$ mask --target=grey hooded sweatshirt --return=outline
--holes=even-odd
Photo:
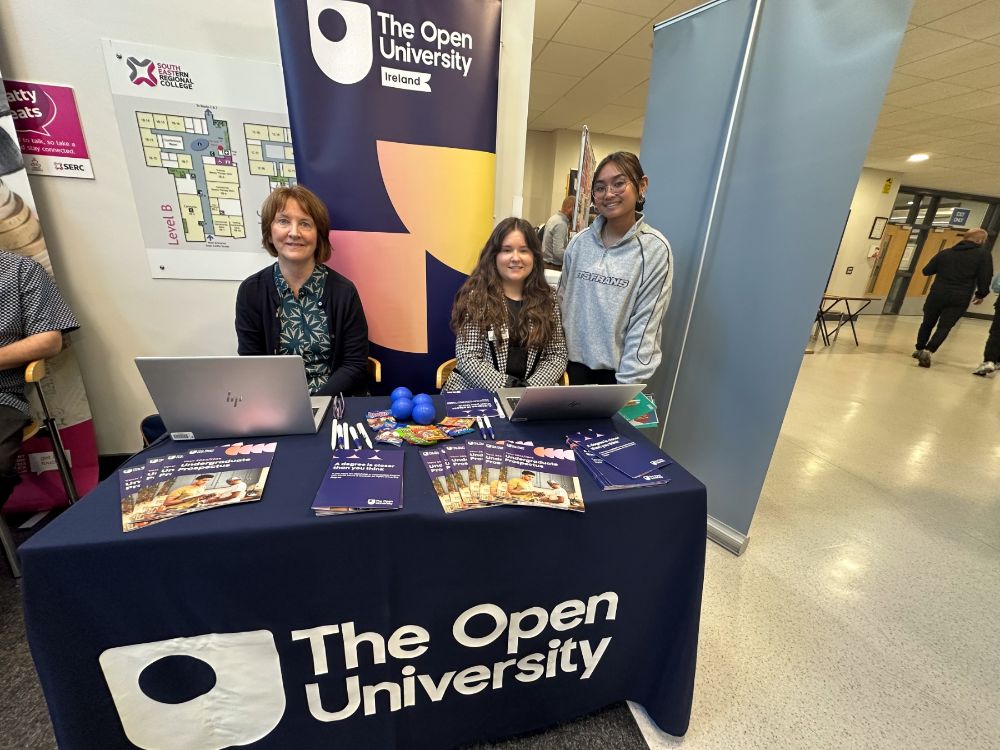
[[[600,235],[606,219],[600,215],[590,227],[576,235],[570,242],[565,253],[559,288],[559,295],[569,359],[595,369],[614,370],[618,383],[647,383],[659,364],[661,355],[660,339],[662,321],[670,300],[672,273],[672,255],[669,243],[661,233],[644,222],[642,214],[637,214],[639,218],[620,241],[606,248]]]

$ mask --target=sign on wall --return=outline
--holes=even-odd
[[[295,183],[297,179],[280,69],[277,64],[104,39],[105,58],[120,133],[152,277],[241,280],[273,261],[261,248],[259,208],[267,194],[276,187]]]
[[[391,372],[406,372],[409,384],[430,388],[435,365],[454,355],[454,339],[447,326],[455,292],[473,266],[492,228],[501,0],[410,1],[292,0],[275,4],[290,119],[297,143],[296,162],[301,180],[323,198],[331,211],[333,255],[329,264],[352,280],[361,295],[375,352]]]
[[[11,112],[27,171],[31,174],[93,179],[93,172],[72,87],[9,80],[5,80],[6,96]]]
[[[67,455],[78,494],[82,495],[94,487],[98,478],[97,448],[93,422],[86,393],[73,347],[72,335],[67,339],[70,345],[47,362],[48,375],[42,382],[48,408],[57,425]],[[0,105],[0,249],[30,258],[54,276],[43,231],[36,210],[23,156],[18,149],[14,106],[6,106],[12,98],[5,96]],[[16,468],[22,479],[4,508],[8,512],[23,512],[49,509],[66,505],[68,501],[55,460],[50,439],[47,435],[39,434],[23,442]],[[27,391],[35,419],[41,421],[41,409],[32,387]],[[0,94],[17,90],[17,84],[8,89],[11,83],[0,78]]]

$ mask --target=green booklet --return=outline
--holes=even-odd
[[[628,420],[630,424],[640,429],[656,427],[659,423],[655,403],[652,398],[644,393],[640,393],[630,401],[618,412],[621,416]]]

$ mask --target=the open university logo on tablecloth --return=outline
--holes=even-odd
[[[459,665],[444,672],[420,673],[414,663],[399,667],[399,679],[383,679],[374,684],[363,684],[358,669],[420,658],[431,649],[430,631],[418,625],[402,625],[386,636],[377,632],[358,632],[353,621],[290,631],[290,645],[299,642],[310,650],[312,673],[303,686],[309,712],[314,719],[326,723],[437,702],[456,695],[469,695],[548,679],[571,678],[586,680],[592,676],[611,644],[612,636],[598,632],[617,619],[618,595],[610,591],[586,598],[562,601],[549,608],[534,606],[510,613],[493,603],[482,603],[466,609],[454,619],[450,633],[455,643],[470,650],[503,643],[506,657],[491,664]],[[252,632],[213,634],[109,648],[98,658],[128,740],[143,750],[216,750],[255,742],[272,733],[284,716],[286,706],[284,680],[273,633],[261,630]],[[216,680],[209,690],[189,699],[149,695],[143,687],[144,672],[172,657],[187,657],[210,667]],[[333,694],[323,692],[330,687],[331,657],[343,668],[344,681]]]

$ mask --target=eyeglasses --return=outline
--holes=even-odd
[[[596,198],[604,195],[608,191],[616,195],[623,194],[631,182],[623,176],[620,176],[609,185],[602,183],[598,183],[593,186],[592,193]]]

